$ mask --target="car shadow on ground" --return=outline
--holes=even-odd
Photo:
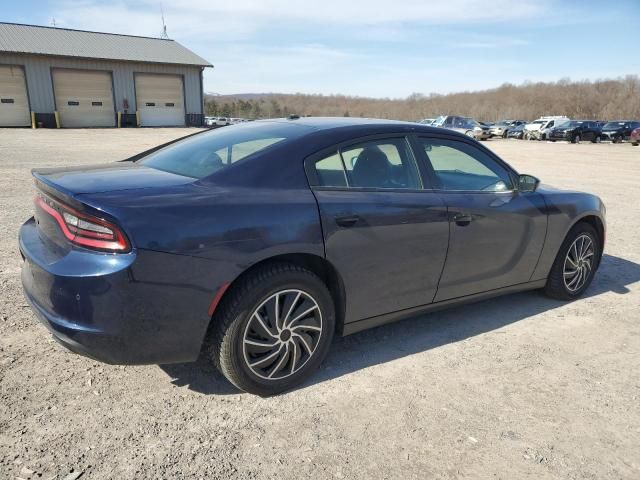
[[[335,340],[327,358],[319,370],[298,389],[333,379],[372,366],[459,341],[500,328],[540,313],[560,307],[566,303],[550,299],[535,291],[508,295],[415,317],[399,322],[386,325]],[[238,392],[205,358],[193,363],[160,366],[172,379],[173,383],[204,394],[229,394]],[[626,259],[605,254],[598,272],[585,297],[591,297],[610,292],[621,295],[630,293],[628,286],[640,280],[640,265]]]

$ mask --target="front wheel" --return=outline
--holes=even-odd
[[[577,135],[573,138],[572,143],[579,144],[581,140],[581,139],[580,135]]]
[[[292,264],[271,264],[251,273],[234,286],[213,317],[214,325],[210,353],[217,367],[229,381],[241,390],[262,396],[273,395],[287,390],[306,380],[318,367],[328,352],[335,328],[335,316],[333,300],[325,284],[313,272]]]
[[[474,138],[474,135],[472,131],[466,131],[465,134],[466,135],[469,137]]]
[[[579,223],[571,229],[560,248],[550,272],[543,292],[549,297],[560,300],[572,300],[581,296],[591,283],[600,260],[601,252],[598,234],[589,223]]]

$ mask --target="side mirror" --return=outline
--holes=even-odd
[[[531,175],[521,174],[518,178],[518,192],[534,192],[537,188],[540,182],[538,178]]]

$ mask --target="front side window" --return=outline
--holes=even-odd
[[[397,189],[421,189],[422,185],[415,161],[405,138],[392,138],[390,139],[376,140],[350,145],[316,162],[315,167],[319,186]]]
[[[514,188],[508,171],[496,162],[488,155],[476,147],[463,142],[451,140],[421,138],[420,141],[430,162],[441,189],[453,191],[472,191],[495,192],[507,191]]]

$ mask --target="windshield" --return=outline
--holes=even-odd
[[[203,178],[240,160],[286,140],[299,137],[308,132],[307,128],[302,128],[287,124],[272,122],[256,122],[217,129],[182,140],[159,150],[143,158],[139,162],[149,167],[185,176],[196,178]]]
[[[581,121],[568,121],[570,122],[566,122],[561,125],[560,126],[564,128],[574,128],[580,126],[585,122]]]
[[[432,125],[437,126],[441,126],[443,125],[446,118],[446,116],[439,116],[433,121]]]

